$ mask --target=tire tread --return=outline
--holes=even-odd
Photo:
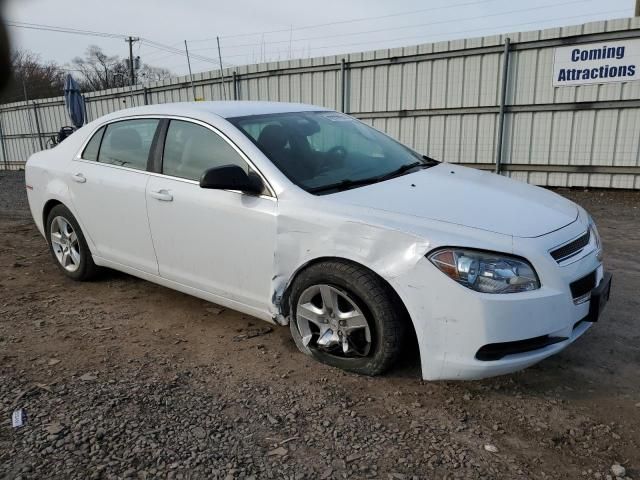
[[[380,342],[373,356],[367,357],[368,361],[360,363],[354,361],[350,366],[348,361],[336,361],[336,357],[322,354],[314,350],[305,351],[301,349],[304,353],[311,353],[313,357],[325,363],[358,373],[368,375],[378,375],[385,372],[394,364],[401,352],[406,331],[406,313],[395,292],[374,273],[361,266],[346,261],[336,260],[330,260],[312,265],[300,273],[294,282],[291,297],[293,306],[297,301],[299,294],[312,283],[319,283],[324,278],[338,277],[352,289],[356,289],[367,293],[360,300],[364,302],[371,316],[379,318],[374,325],[381,330],[376,337]],[[294,323],[295,310],[292,306],[292,323]],[[292,325],[292,334],[296,333],[297,329]]]
[[[77,281],[87,281],[92,279],[98,274],[99,270],[95,264],[83,233],[77,221],[69,209],[63,204],[58,204],[52,208],[47,217],[45,226],[46,230],[45,233],[50,252],[56,264],[65,275],[70,278]],[[50,238],[51,224],[53,220],[56,216],[62,216],[68,220],[72,225],[78,237],[81,250],[81,266],[76,272],[69,272],[62,267],[55,256]]]

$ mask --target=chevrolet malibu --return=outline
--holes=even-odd
[[[564,349],[596,322],[609,296],[611,276],[603,270],[601,243],[595,224],[584,209],[552,192],[493,174],[433,160],[345,114],[310,105],[258,102],[204,102],[149,106],[118,111],[87,124],[55,148],[34,154],[26,165],[26,184],[31,213],[62,273],[75,280],[88,280],[102,267],[115,269],[289,328],[298,349],[321,362],[365,375],[377,375],[387,370],[410,343],[417,339],[423,379],[476,379],[520,370]]]

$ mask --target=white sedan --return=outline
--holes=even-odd
[[[520,370],[567,347],[596,321],[609,296],[611,276],[603,271],[600,239],[593,221],[584,209],[552,192],[493,174],[432,160],[349,116],[311,105],[252,102],[204,102],[149,106],[118,111],[87,124],[54,149],[34,154],[26,164],[26,185],[32,215],[61,271],[72,279],[86,280],[101,267],[112,268],[280,325],[288,324],[298,349],[324,363],[367,375],[379,374],[392,365],[403,349],[418,340],[423,379],[475,379]]]

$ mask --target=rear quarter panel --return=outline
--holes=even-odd
[[[74,133],[61,144],[54,148],[35,153],[27,161],[25,168],[25,181],[27,188],[27,194],[30,210],[35,223],[41,234],[45,237],[45,228],[43,214],[46,203],[53,200],[63,203],[74,215],[82,227],[82,222],[71,204],[68,185],[70,174],[71,161],[77,153],[89,131],[84,128]]]

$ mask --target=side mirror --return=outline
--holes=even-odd
[[[264,187],[263,183],[259,176],[255,174],[249,176],[246,171],[237,165],[225,165],[218,167],[210,168],[203,173],[200,179],[200,187],[208,189],[237,190],[246,193],[258,195],[263,191]]]

